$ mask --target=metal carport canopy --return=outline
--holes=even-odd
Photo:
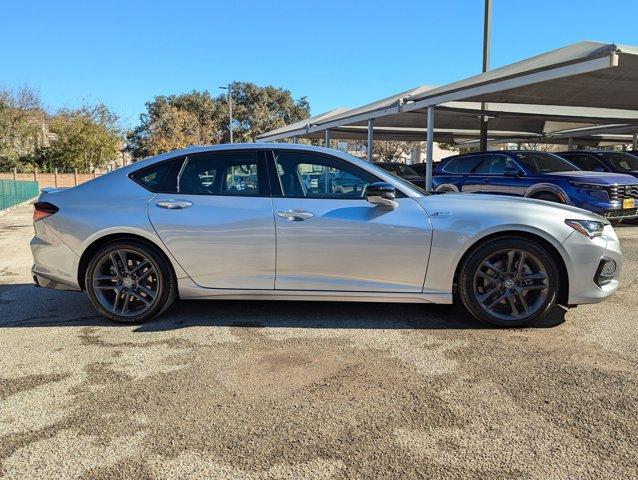
[[[304,135],[308,133],[309,127],[318,123],[326,119],[340,114],[349,110],[346,108],[341,107],[329,111],[279,128],[258,136],[256,138],[263,141],[274,141],[283,139],[296,137],[301,138],[309,138]]]
[[[404,106],[406,111],[458,100],[486,102],[515,103],[572,106],[638,110],[638,47],[583,41],[453,83],[421,92],[413,92],[410,97],[411,104]]]
[[[559,131],[604,125],[609,126],[627,125],[632,122],[637,123],[633,128],[638,129],[638,111],[538,105],[490,104],[486,110],[481,110],[481,104],[477,102],[451,102],[436,107],[435,122],[436,126],[435,133],[449,133],[458,132],[461,137],[473,136],[478,124],[479,115],[485,114],[490,117],[490,134],[501,136],[501,132],[543,135]],[[424,141],[427,123],[426,110],[413,110],[407,113],[401,110],[401,100],[403,93],[383,100],[384,105],[380,110],[378,102],[351,110],[339,108],[263,134],[256,138],[265,141],[274,141],[292,137],[318,139],[323,138],[323,131],[330,129],[330,138],[360,139],[362,134],[362,129],[367,129],[369,119],[375,119],[373,130],[375,139],[384,140],[407,140]],[[449,135],[445,139],[436,141],[449,141]]]
[[[462,102],[458,101],[435,106],[435,128],[458,130],[476,129],[480,115],[490,116],[490,131],[516,131],[541,134],[573,128],[580,128],[597,125],[623,125],[634,122],[638,130],[638,111],[542,105],[527,105],[490,103],[484,111],[479,102]],[[334,131],[339,128],[350,127],[366,127],[369,119],[374,119],[375,138],[377,129],[387,128],[402,129],[409,131],[427,127],[427,109],[413,109],[405,112],[406,105],[395,104],[394,106],[387,106],[381,111],[374,108],[374,104],[327,117],[309,126],[308,133],[319,132],[328,129]]]

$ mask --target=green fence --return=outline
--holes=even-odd
[[[5,180],[0,180],[0,210],[5,209],[38,196],[39,194],[38,182],[34,181],[27,181]]]

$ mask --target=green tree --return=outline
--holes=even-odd
[[[223,114],[219,112],[221,107],[217,99],[213,98],[208,91],[201,92],[193,91],[187,94],[164,96],[158,96],[145,104],[147,111],[140,115],[140,125],[127,134],[129,147],[134,157],[138,158],[157,154],[162,152],[185,147],[192,144],[199,144],[220,143],[222,136],[220,122]]]
[[[310,106],[306,97],[301,97],[298,101],[294,100],[290,91],[271,86],[261,87],[249,82],[233,82],[230,86],[233,104],[233,134],[235,142],[250,142],[255,141],[255,137],[274,129],[308,118],[310,114]],[[224,130],[224,141],[229,141],[228,120],[228,99],[226,94],[217,98],[223,106],[224,118],[221,122]]]
[[[47,140],[46,135],[46,122],[47,116],[41,105],[40,97],[34,89],[26,86],[18,89],[0,89],[0,171],[7,171],[15,167],[23,170],[22,159],[29,156],[37,148],[45,144]]]
[[[140,124],[127,135],[128,146],[134,157],[139,158],[189,146],[193,144],[215,144],[229,141],[229,108],[227,95],[221,94],[214,98],[208,91],[194,91],[185,94],[155,97],[152,101],[146,103],[146,112],[140,115]],[[259,134],[308,117],[310,108],[306,97],[295,101],[289,91],[270,86],[260,87],[251,83],[235,82],[230,85],[233,102],[233,140],[237,142],[252,141]]]
[[[46,151],[40,151],[37,157],[53,164],[58,168],[66,170],[71,170],[75,168],[85,171],[90,171],[104,166],[109,162],[118,160],[122,142],[122,137],[118,122],[118,117],[106,106],[100,103],[94,106],[85,106],[76,110],[61,110],[50,120],[50,131],[58,137]]]

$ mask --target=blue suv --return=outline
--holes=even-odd
[[[565,159],[552,153],[529,151],[489,151],[455,156],[444,159],[434,172],[433,185],[436,192],[445,192],[456,191],[521,196],[569,204],[594,212],[613,221],[637,217],[636,200],[638,196],[638,179],[630,175],[606,172],[583,171]]]

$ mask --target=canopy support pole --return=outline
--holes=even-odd
[[[633,135],[633,150],[638,150],[638,132],[634,132]]]
[[[298,143],[298,136],[293,136],[293,143],[296,144]]]
[[[572,151],[574,146],[573,143],[573,138],[571,137],[569,138],[568,139],[568,151]]]
[[[427,131],[426,154],[426,167],[425,186],[427,191],[432,191],[432,181],[433,159],[434,128],[434,120],[435,106],[429,106],[427,110]]]
[[[492,0],[485,0],[484,13],[483,51],[483,57],[482,72],[484,73],[489,70],[491,51],[492,9]],[[483,115],[480,119],[480,151],[487,151],[488,124],[488,117]],[[482,102],[481,106],[482,110],[486,110],[486,103]]]
[[[330,139],[331,141],[330,135],[330,131],[331,130],[327,129],[325,131],[325,136],[324,141],[325,145],[323,145],[327,148],[330,148]]]
[[[367,161],[371,163],[373,162],[373,152],[374,130],[373,132],[374,124],[374,118],[370,118],[368,121],[367,150]]]

